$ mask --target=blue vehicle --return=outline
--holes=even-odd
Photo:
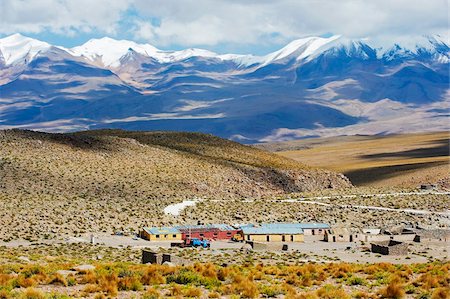
[[[198,247],[209,248],[210,246],[210,244],[209,240],[203,239],[194,238],[190,239],[185,239],[184,245],[187,247]]]

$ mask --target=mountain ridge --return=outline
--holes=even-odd
[[[2,44],[8,44],[12,41],[13,44],[28,43],[33,47],[40,48],[37,52],[47,50],[51,47],[55,47],[63,50],[75,56],[84,57],[93,62],[97,57],[108,56],[114,56],[108,58],[103,65],[105,67],[116,67],[121,58],[127,54],[128,50],[132,50],[149,57],[157,59],[160,63],[168,63],[182,60],[197,56],[202,57],[217,58],[222,60],[241,61],[246,61],[243,65],[248,66],[256,64],[266,65],[271,62],[286,58],[303,47],[306,49],[297,57],[297,61],[315,54],[316,50],[326,51],[330,48],[343,48],[347,50],[354,48],[356,44],[365,45],[369,45],[361,40],[348,39],[340,35],[334,35],[327,38],[314,36],[293,40],[285,46],[278,50],[262,56],[257,56],[250,54],[231,54],[233,53],[219,54],[208,50],[197,48],[189,48],[177,51],[161,50],[150,44],[140,44],[130,40],[117,40],[106,36],[101,38],[93,38],[81,45],[69,48],[53,45],[17,33],[0,39],[0,50],[2,53]],[[414,49],[410,49],[403,47],[398,44],[394,44],[390,47],[386,47],[372,48],[380,53],[378,57],[382,57],[387,53],[393,50],[405,50],[405,53],[411,54],[426,50],[436,51],[436,49],[442,48],[440,52],[446,53],[450,53],[450,45],[436,36],[423,36],[421,42],[417,43]],[[16,62],[9,59],[8,64]],[[17,61],[21,57],[16,57]]]
[[[448,90],[450,49],[447,44],[434,37],[425,38],[411,50],[398,46],[384,51],[372,47],[363,41],[355,41],[336,36],[327,37],[311,37],[294,41],[281,49],[265,56],[218,54],[201,50],[161,51],[152,46],[142,47],[133,42],[104,39],[103,49],[112,41],[121,45],[107,57],[99,56],[99,52],[89,50],[90,58],[83,56],[82,51],[73,56],[70,49],[34,43],[32,39],[15,34],[15,45],[22,45],[21,51],[9,46],[15,56],[2,53],[2,57],[22,59],[22,63],[0,64],[0,129],[19,128],[59,132],[108,128],[117,128],[137,130],[167,130],[204,132],[247,143],[293,139],[315,136],[394,133],[445,130],[450,129],[445,119],[450,110],[450,94]],[[167,63],[147,54],[152,51]],[[0,49],[8,48],[1,43],[6,39],[0,39]],[[23,38],[32,46],[23,45]],[[104,66],[103,57],[109,66]]]

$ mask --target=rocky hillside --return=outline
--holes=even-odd
[[[0,243],[21,239],[33,241],[92,233],[110,233],[120,231],[137,232],[142,226],[178,224],[182,221],[162,212],[166,206],[186,198],[201,197],[216,199],[263,198],[284,195],[291,192],[335,188],[344,188],[352,186],[345,176],[329,171],[310,168],[296,161],[267,152],[209,135],[190,133],[158,132],[95,131],[70,134],[51,134],[28,131],[10,130],[0,132]],[[196,215],[204,221],[202,215]]]
[[[209,135],[193,133],[158,132],[133,132],[110,130],[84,132],[72,134],[51,134],[28,131],[10,130],[0,132],[0,191],[8,193],[23,193],[105,198],[184,198],[196,196],[215,197],[261,197],[303,191],[316,190],[326,188],[343,188],[351,185],[344,176],[328,171],[310,168],[297,162],[267,152]]]

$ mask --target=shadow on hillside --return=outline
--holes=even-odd
[[[166,132],[162,138],[158,138],[158,132],[151,136],[146,135],[124,134],[119,134],[114,136],[132,138],[141,143],[152,146],[159,146],[175,150],[188,155],[191,155],[198,159],[221,166],[231,167],[243,173],[249,178],[257,182],[263,182],[285,192],[300,192],[305,188],[297,184],[294,178],[278,169],[274,167],[267,167],[263,158],[258,156],[254,152],[259,150],[231,141],[218,138],[218,137],[193,133],[173,132]],[[256,160],[253,162],[239,156],[224,156],[219,153],[217,156],[210,153],[215,148],[219,148],[218,153],[226,147],[236,155],[250,155],[250,151],[252,151],[251,157]],[[168,141],[167,134],[173,134]],[[252,169],[253,166],[258,170]],[[208,151],[204,151],[207,147]]]
[[[17,129],[12,129],[10,130],[5,130],[6,134],[10,134],[12,136],[18,137],[30,140],[38,140],[42,141],[46,140],[50,142],[68,146],[85,150],[99,150],[108,151],[112,150],[111,145],[104,141],[94,136],[83,134],[83,135],[75,133],[49,133],[36,131]]]
[[[445,161],[434,161],[436,162],[419,163],[415,163],[399,165],[379,167],[369,168],[346,172],[344,173],[350,180],[355,186],[361,186],[365,185],[386,179],[395,177],[399,176],[405,172],[429,168],[442,165],[446,165],[448,163]]]
[[[217,165],[221,167],[230,167],[239,171],[252,180],[263,184],[270,185],[275,189],[283,190],[285,192],[297,192],[304,191],[305,187],[295,183],[295,179],[280,169],[273,167],[264,166],[264,159],[255,154],[256,149],[246,147],[237,143],[212,136],[202,135],[190,133],[168,132],[153,132],[150,134],[111,130],[99,131],[58,134],[53,134],[21,130],[16,130],[15,134],[17,134],[24,138],[30,139],[47,140],[51,142],[57,143],[88,151],[113,151],[118,150],[114,144],[103,138],[109,136],[123,138],[133,139],[140,143],[150,146],[158,146],[169,149],[176,150],[181,154],[188,155],[195,159],[203,160],[204,162]],[[221,153],[218,149],[218,155],[211,154],[215,148],[222,149],[229,147],[229,155]],[[251,155],[254,161],[237,156],[232,155]]]
[[[434,147],[424,148],[419,148],[405,151],[386,153],[381,153],[365,155],[360,156],[361,158],[366,159],[371,159],[394,158],[423,158],[449,156],[450,147],[449,144],[449,139],[442,139],[436,140],[431,142],[438,145]]]

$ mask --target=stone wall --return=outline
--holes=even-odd
[[[373,253],[377,253],[385,255],[406,255],[408,252],[408,244],[402,242],[391,240],[387,241],[379,242],[375,243],[371,243],[371,250]]]

